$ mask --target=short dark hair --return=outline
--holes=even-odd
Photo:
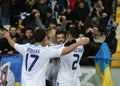
[[[62,30],[63,29],[58,29],[56,32],[56,36],[59,34],[63,34],[66,38],[66,31]]]
[[[2,31],[7,29],[2,25],[0,25],[0,30]]]
[[[78,38],[79,36],[79,32],[76,27],[72,27],[68,29],[70,30],[67,31],[67,34],[71,34],[74,38]]]
[[[102,32],[101,33],[102,36],[104,32],[103,26],[100,26],[96,25],[92,27],[97,27],[98,28],[98,32]]]
[[[52,10],[49,6],[47,9],[47,13],[52,13]]]
[[[39,29],[35,31],[33,37],[35,42],[42,42],[45,37],[46,37],[46,33],[45,30]]]

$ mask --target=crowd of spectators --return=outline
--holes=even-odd
[[[21,44],[30,43],[34,43],[33,36],[34,32],[38,29],[43,29],[47,30],[49,28],[53,28],[55,29],[60,28],[65,31],[69,31],[69,28],[75,27],[78,31],[80,37],[86,36],[90,38],[90,42],[89,44],[84,46],[85,50],[83,57],[92,56],[94,56],[97,52],[99,50],[100,46],[103,42],[107,42],[111,51],[112,54],[115,53],[117,44],[117,39],[115,38],[116,32],[117,24],[115,21],[115,10],[113,6],[114,2],[113,1],[115,0],[0,0],[0,30],[6,29],[2,26],[5,25],[12,25],[9,29],[9,31],[13,40]],[[9,45],[6,39],[2,38],[0,38],[0,54],[8,54],[12,55],[17,52],[9,46]],[[19,27],[19,24],[23,26],[23,28]],[[22,20],[21,24],[18,20]]]

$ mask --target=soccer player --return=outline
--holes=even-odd
[[[15,43],[10,37],[10,34],[7,32],[4,33],[4,37],[8,40],[9,44],[16,49],[19,53],[23,55],[22,73],[21,82],[22,86],[46,86],[45,81],[46,76],[45,73],[47,69],[47,67],[49,63],[49,59],[52,58],[57,57],[61,57],[61,55],[63,55],[67,54],[76,48],[77,46],[87,44],[89,41],[89,39],[85,39],[78,41],[80,42],[75,43],[70,46],[65,48],[60,48],[62,47],[57,48],[57,49],[52,46],[48,47],[41,46],[44,45],[44,44],[47,39],[47,37],[44,30],[38,29],[34,34],[34,38],[35,44],[31,45],[33,44],[23,44],[23,45]]]
[[[51,67],[49,67],[50,71],[49,75],[50,73],[49,78],[52,82],[52,86],[57,86],[57,81],[56,83],[58,71],[59,69],[59,65],[60,59],[58,58],[53,58],[55,59],[51,59],[50,63]],[[56,39],[56,43],[54,44],[64,44],[66,40],[66,32],[63,30],[56,30],[56,34],[54,35]],[[52,42],[52,41],[51,40],[51,42]]]
[[[68,54],[64,55],[60,58],[60,62],[58,74],[57,78],[58,86],[80,86],[80,82],[79,78],[81,73],[80,74],[80,69],[79,62],[82,56],[84,49],[83,50],[83,45],[78,46],[75,50],[74,50]],[[77,28],[70,28],[67,33],[67,40],[68,40],[71,42],[66,45],[70,45],[70,44],[72,41],[75,42],[75,39],[79,37],[79,34],[77,30],[75,29]]]
[[[57,44],[64,44],[66,40],[66,32],[63,30],[57,30],[56,33],[56,38]]]

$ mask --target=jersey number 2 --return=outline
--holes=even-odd
[[[73,54],[73,57],[77,58],[74,62],[73,60],[72,69],[72,70],[76,70],[78,68],[74,65],[78,63],[79,59],[79,55],[77,54]]]
[[[37,61],[39,57],[38,55],[30,54],[30,56],[29,56],[28,52],[26,55],[26,59],[25,63],[26,67],[26,71],[29,70],[27,71],[31,71],[33,67]],[[29,68],[28,67],[28,59],[30,58],[34,58],[34,59]]]

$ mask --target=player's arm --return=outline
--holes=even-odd
[[[14,49],[15,41],[12,40],[10,36],[9,32],[4,32],[4,36],[8,41],[12,48],[13,47]]]
[[[62,50],[62,55],[68,54],[69,53],[79,46],[80,45],[84,45],[89,43],[89,38],[85,37],[87,38],[82,39],[75,43],[67,47]]]

